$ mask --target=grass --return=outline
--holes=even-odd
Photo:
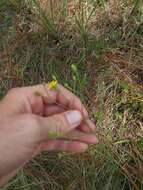
[[[98,189],[105,190],[143,190],[143,4],[141,0],[121,0],[117,1],[109,0],[72,1],[64,0],[57,1],[15,0],[0,0],[0,96],[2,97],[9,88],[17,86],[32,85],[55,78],[79,96],[86,106],[91,116],[97,122],[97,134],[101,143],[97,146],[91,146],[88,151],[83,154],[51,153],[44,153],[38,156],[22,169],[18,174],[3,190],[15,189],[20,190],[52,189],[59,190],[94,190]]]

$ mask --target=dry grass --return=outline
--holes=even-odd
[[[11,0],[6,6],[7,9],[14,10],[11,25],[6,28],[2,38],[2,46],[0,50],[0,76],[2,96],[8,88],[20,85],[29,85],[49,80],[55,75],[59,81],[79,95],[87,107],[91,116],[97,122],[97,129],[96,133],[99,137],[100,143],[97,147],[91,146],[89,150],[85,153],[80,155],[74,155],[63,153],[46,153],[41,155],[27,165],[9,185],[5,189],[43,189],[93,190],[97,189],[110,190],[127,189],[143,190],[143,100],[143,23],[142,16],[143,8],[142,1],[115,1],[111,0],[107,1],[76,1],[70,0],[50,1],[38,1],[38,6],[34,4],[31,5],[32,1],[24,1],[28,4],[19,4],[17,0]],[[78,73],[76,75],[71,69],[71,63],[77,66]]]

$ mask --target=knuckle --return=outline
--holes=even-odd
[[[12,94],[17,94],[17,93],[21,95],[22,94],[26,92],[28,92],[29,87],[16,87],[11,89],[6,93],[8,94],[12,95],[10,94],[14,95]]]
[[[8,91],[6,95],[6,97],[15,97],[16,94],[19,93],[20,88],[18,87],[14,88],[13,88],[9,90]]]
[[[8,94],[12,94],[16,92],[21,88],[18,87],[17,87],[10,89],[8,92]]]

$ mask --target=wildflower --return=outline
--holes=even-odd
[[[48,85],[47,83],[47,85],[49,89],[56,88],[57,87],[58,81],[56,80],[51,81]]]

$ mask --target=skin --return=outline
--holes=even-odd
[[[43,151],[56,151],[77,152],[77,153],[85,151],[88,147],[89,144],[95,144],[99,141],[97,139],[91,132],[95,129],[95,125],[89,120],[87,111],[81,102],[80,99],[61,85],[58,85],[57,89],[49,89],[43,85],[37,85],[35,86],[11,89],[1,101],[0,104],[0,170],[0,186],[2,186],[17,173],[18,170],[22,167],[30,160],[35,156]],[[70,125],[66,118],[66,116],[69,112],[74,110],[79,113],[81,116],[80,120],[74,125]],[[55,135],[51,136],[51,134],[58,134],[57,136]]]

